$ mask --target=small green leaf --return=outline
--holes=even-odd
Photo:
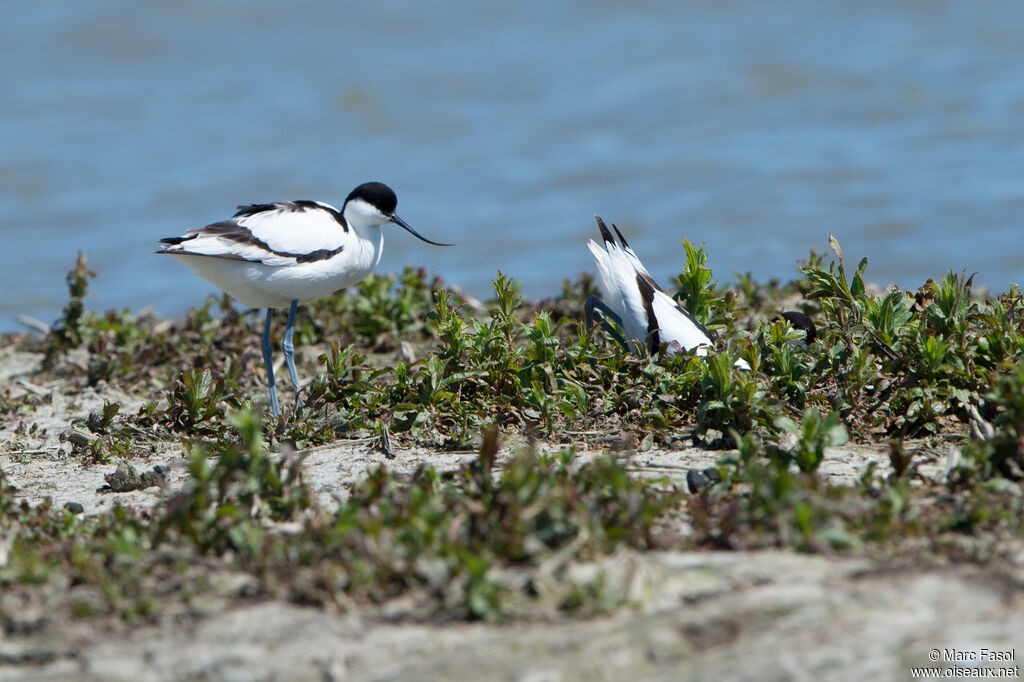
[[[829,237],[829,243],[830,247],[839,258],[842,259],[842,252],[838,240],[830,232]]]

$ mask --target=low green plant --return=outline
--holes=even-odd
[[[166,608],[216,594],[217,574],[231,575],[252,596],[279,596],[309,604],[375,603],[410,594],[424,607],[423,613],[462,618],[503,619],[536,601],[528,582],[507,579],[511,571],[539,577],[554,556],[560,561],[599,559],[623,547],[648,548],[658,519],[680,499],[664,482],[637,480],[611,458],[579,463],[571,450],[550,456],[527,448],[500,464],[497,459],[497,432],[487,431],[478,457],[456,472],[442,473],[423,466],[410,477],[397,475],[382,467],[372,470],[332,512],[318,506],[302,472],[302,455],[291,451],[272,453],[263,437],[261,416],[245,409],[228,416],[235,440],[195,445],[190,449],[188,478],[183,488],[149,512],[116,507],[108,515],[85,517],[44,504],[16,504],[10,491],[0,485],[0,533],[12,539],[6,561],[0,568],[0,588],[47,593],[51,610],[65,609],[79,619],[109,614],[132,620],[151,618]],[[595,583],[552,585],[545,591],[556,606],[578,613],[599,612],[617,601]],[[15,602],[0,599],[0,614]]]
[[[251,411],[243,410],[230,415],[229,422],[237,431],[241,442],[221,445],[212,454],[200,446],[193,447],[189,457],[189,479],[185,488],[167,503],[153,529],[153,543],[158,546],[172,535],[186,537],[199,552],[222,552],[230,550],[252,553],[259,551],[264,533],[263,523],[267,521],[288,521],[311,506],[311,493],[301,480],[301,456],[271,457],[262,438],[260,418]]]
[[[707,266],[707,256],[702,243],[698,248],[683,237],[685,256],[683,271],[678,278],[679,289],[674,297],[702,324],[708,327],[723,324],[727,321],[723,313],[729,310],[730,297],[720,292],[717,283],[713,279],[712,271]]]
[[[231,398],[225,377],[215,378],[210,369],[191,369],[182,373],[174,387],[165,395],[168,406],[165,418],[170,429],[198,434],[210,434],[220,431],[220,420],[224,417],[227,404]]]
[[[794,445],[787,449],[773,448],[773,452],[777,454],[781,467],[793,462],[802,472],[811,473],[816,471],[824,459],[826,448],[845,444],[848,440],[848,434],[841,421],[841,413],[833,412],[823,418],[814,407],[805,412],[799,424],[787,417],[779,417],[776,424],[782,434],[788,434],[795,439]]]
[[[1024,405],[1024,362],[1019,362],[1006,373],[998,375],[992,387],[983,395],[982,411],[978,411],[978,418],[991,420],[992,434],[988,437],[971,441],[963,446],[961,460],[951,474],[951,481],[956,486],[963,486],[999,477],[1012,481],[1024,481]]]
[[[44,347],[45,353],[44,365],[52,366],[58,354],[72,348],[76,348],[82,344],[86,337],[84,300],[89,294],[88,281],[96,276],[95,272],[88,269],[86,254],[79,252],[76,258],[76,264],[66,277],[69,294],[69,300],[64,309],[62,316],[54,325]]]

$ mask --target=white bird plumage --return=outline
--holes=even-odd
[[[434,245],[446,245],[426,239],[396,215],[397,198],[392,189],[380,182],[369,182],[356,187],[346,199],[340,211],[326,203],[306,200],[241,206],[232,218],[188,231],[183,236],[161,239],[165,246],[156,253],[171,255],[205,279],[247,306],[268,308],[262,346],[274,416],[279,416],[269,337],[273,309],[290,308],[283,347],[291,378],[298,396],[299,385],[293,359],[292,335],[296,305],[317,299],[359,282],[370,273],[380,260],[383,242],[381,227],[388,222],[399,225],[421,240]]]
[[[616,226],[612,225],[614,236],[600,217],[595,216],[602,238],[602,245],[592,240],[587,243],[597,265],[599,285],[605,300],[591,296],[585,303],[587,326],[593,326],[595,310],[612,319],[622,327],[625,339],[602,320],[602,324],[620,343],[646,346],[653,354],[665,343],[667,354],[673,355],[682,349],[691,350],[702,357],[714,344],[717,338],[670,296],[660,288]],[[739,359],[737,366],[750,368],[745,361]]]

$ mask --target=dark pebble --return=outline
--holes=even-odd
[[[703,470],[703,474],[712,484],[721,482],[722,478],[717,467],[708,467]]]
[[[708,486],[709,482],[706,476],[701,472],[695,469],[690,469],[687,473],[686,478],[688,489],[691,494],[696,494]]]
[[[691,494],[695,494],[722,480],[719,472],[716,467],[708,467],[701,471],[694,469],[688,470],[686,478],[688,490]]]

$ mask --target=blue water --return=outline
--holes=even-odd
[[[682,266],[681,236],[706,244],[718,280],[731,281],[736,270],[789,280],[808,250],[827,251],[827,234],[835,233],[850,257],[868,256],[870,280],[912,287],[949,269],[980,273],[975,281],[1001,290],[1022,278],[1021,222],[1024,215],[1024,2],[737,0],[559,3],[536,0],[503,3],[178,2],[77,0],[73,3],[21,3],[0,26],[0,330],[15,329],[14,313],[54,320],[67,297],[63,277],[80,249],[99,273],[90,308],[154,307],[166,316],[200,303],[211,288],[172,259],[151,255],[158,239],[226,217],[240,203],[309,197],[339,204],[356,183],[377,178],[397,189],[400,215],[428,238],[459,243],[452,249],[431,248],[398,229],[387,233],[381,271],[419,264],[484,297],[497,268],[521,280],[529,296],[554,295],[563,279],[595,268],[584,243],[596,234],[592,213],[618,223],[654,275],[666,280]]]

